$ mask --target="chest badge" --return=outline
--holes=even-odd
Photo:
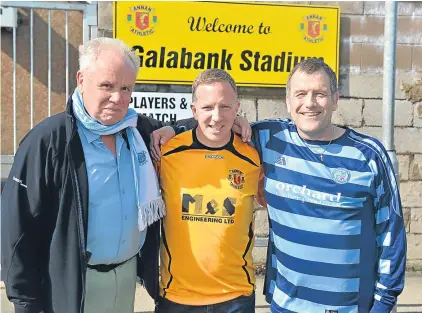
[[[138,153],[138,161],[140,165],[144,165],[146,164],[148,160],[147,159],[147,154],[146,156],[147,152],[145,151],[140,151],[142,152]]]
[[[350,181],[351,175],[350,171],[346,170],[348,169],[340,168],[336,168],[332,173],[333,180],[337,183],[342,184],[348,183]]]
[[[233,170],[229,170],[228,180],[230,181],[230,184],[233,188],[238,189],[242,189],[245,182],[244,173],[241,171],[237,169],[231,169]]]

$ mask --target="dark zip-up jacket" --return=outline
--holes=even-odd
[[[86,264],[89,258],[86,249],[88,210],[88,181],[82,145],[76,127],[76,121],[72,111],[72,102],[69,98],[66,111],[46,119],[30,131],[22,141],[15,156],[13,165],[3,190],[1,204],[1,273],[6,289],[8,299],[13,302],[17,313],[83,313],[84,304]],[[137,256],[137,273],[148,292],[155,300],[158,296],[158,258],[160,221],[148,227],[146,239],[141,251],[142,257]],[[141,115],[138,118],[137,127],[148,149],[152,131],[163,126],[160,122]]]

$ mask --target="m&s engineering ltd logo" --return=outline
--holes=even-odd
[[[158,21],[158,17],[157,16],[154,9],[148,6],[144,5],[138,5],[130,8],[130,13],[127,14],[127,21],[130,25],[130,31],[134,34],[141,36],[145,36],[153,34],[155,31],[155,27]]]
[[[328,32],[328,25],[324,22],[325,18],[317,14],[312,14],[304,17],[304,22],[300,24],[300,29],[304,34],[303,39],[310,43],[318,43],[324,41],[324,32]]]

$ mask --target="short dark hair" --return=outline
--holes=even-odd
[[[221,69],[207,69],[199,74],[195,79],[192,86],[192,98],[194,103],[196,99],[196,89],[201,85],[205,85],[212,84],[218,82],[228,82],[233,89],[237,96],[237,88],[236,84],[234,80],[229,73]]]
[[[289,76],[287,81],[286,90],[288,95],[290,91],[290,84],[292,76],[298,71],[308,74],[313,74],[317,72],[324,72],[328,76],[330,83],[330,91],[332,95],[338,91],[337,80],[336,75],[332,69],[320,58],[311,58],[304,60],[299,63],[294,67]]]

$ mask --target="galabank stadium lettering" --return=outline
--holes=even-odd
[[[132,46],[139,56],[140,62],[140,67],[151,68],[184,69],[204,69],[219,68],[225,70],[233,70],[232,59],[234,54],[227,51],[227,49],[223,49],[219,52],[212,52],[208,53],[188,51],[188,48],[182,48],[178,51],[171,50],[167,50],[166,47],[162,47],[158,50],[147,50],[142,46]],[[273,55],[263,54],[258,51],[245,50],[241,52],[240,57],[242,62],[238,65],[240,70],[244,71],[267,72],[289,72],[301,61],[310,58],[318,58],[323,60],[323,57],[307,56],[303,56],[295,55],[291,52],[282,51],[277,55]]]
[[[276,185],[276,189],[283,192],[290,192],[296,195],[313,199],[319,201],[341,202],[340,201],[341,197],[341,193],[337,193],[337,195],[321,192],[309,189],[308,189],[306,185],[301,186],[293,185],[286,183],[281,182],[277,182]]]

